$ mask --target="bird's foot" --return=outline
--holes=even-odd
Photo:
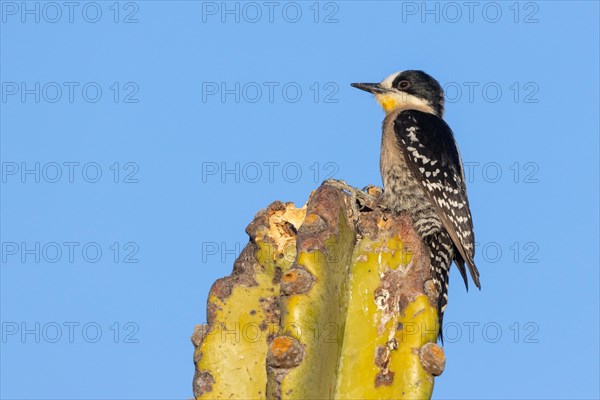
[[[353,211],[358,215],[357,213],[366,209],[374,210],[379,207],[378,197],[382,194],[382,190],[374,185],[370,185],[361,190],[360,190],[349,185],[343,180],[329,179],[323,182],[328,185],[347,192],[350,194],[352,202]]]

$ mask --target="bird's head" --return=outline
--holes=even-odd
[[[379,83],[353,83],[352,86],[357,88],[374,94],[376,99],[386,112],[386,114],[398,109],[416,109],[434,114],[441,118],[444,111],[444,93],[442,88],[438,82],[429,75],[422,71],[415,70],[399,71],[389,76]]]

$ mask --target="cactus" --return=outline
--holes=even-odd
[[[379,192],[375,189],[365,193],[336,182],[326,182],[312,194],[306,206],[298,209],[291,203],[276,202],[259,212],[247,229],[251,240],[235,262],[233,274],[216,282],[210,290],[207,308],[207,324],[197,326],[192,339],[195,346],[194,360],[196,368],[193,383],[195,399],[267,398],[272,399],[425,399],[431,397],[434,377],[442,373],[445,361],[443,350],[435,343],[438,336],[437,294],[431,281],[428,257],[408,218],[403,215],[393,215],[375,207],[372,195]]]

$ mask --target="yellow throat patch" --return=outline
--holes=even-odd
[[[400,103],[397,98],[394,98],[394,96],[385,94],[379,94],[381,95],[376,95],[376,99],[381,106],[385,111],[387,113],[394,109],[399,107]]]

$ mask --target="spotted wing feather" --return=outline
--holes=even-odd
[[[445,121],[435,115],[415,110],[407,110],[398,114],[394,126],[397,142],[414,177],[421,183],[424,190],[460,255],[456,257],[455,262],[467,284],[464,264],[466,264],[475,285],[480,289],[479,273],[474,262],[474,239],[472,219],[467,196],[462,161],[452,131]]]

